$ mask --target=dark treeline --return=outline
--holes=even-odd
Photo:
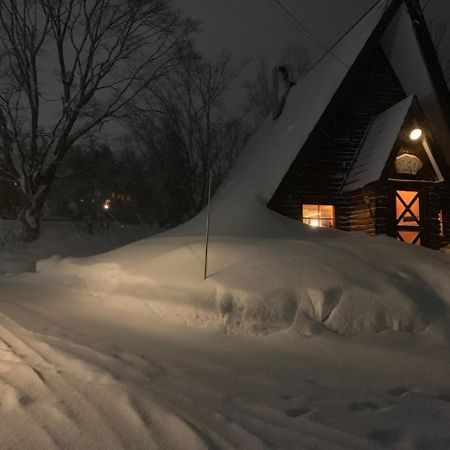
[[[126,0],[0,0],[0,218],[17,218],[23,222],[23,240],[31,241],[39,236],[42,215],[71,217],[75,219],[107,213],[110,219],[134,223],[157,223],[163,226],[174,226],[190,218],[203,208],[207,199],[208,176],[212,176],[214,189],[219,185],[253,131],[270,112],[272,92],[271,67],[264,61],[237,61],[227,52],[208,60],[197,51],[192,42],[199,25],[177,11],[165,0],[130,2]],[[300,46],[291,46],[281,58],[288,63],[297,77],[306,67],[307,58]],[[127,130],[126,135],[110,148],[104,142],[112,139],[101,134],[116,122]]]
[[[114,150],[92,138],[84,146],[71,151],[58,173],[54,191],[50,194],[46,213],[55,216],[71,214],[70,207],[75,201],[79,220],[85,215],[98,213],[108,201],[108,218],[129,223],[154,223],[163,227],[175,226],[189,219],[201,210],[207,202],[208,179],[211,173],[214,192],[239,154],[249,136],[272,111],[272,69],[264,59],[253,62],[252,79],[244,79],[243,72],[249,61],[233,62],[231,53],[223,53],[213,60],[207,60],[191,47],[177,54],[177,63],[172,71],[153,88],[144,90],[138,101],[129,105],[123,123],[128,130],[126,137]],[[294,52],[290,46],[285,58],[295,70],[297,78],[306,69],[307,59],[304,52],[297,45]],[[240,101],[232,109],[229,105],[236,91]]]
[[[42,211],[43,216],[66,217],[82,220],[88,215],[104,214],[104,204],[108,201],[108,219],[132,224],[153,223],[163,227],[175,226],[191,218],[206,205],[208,178],[212,174],[213,190],[218,187],[251,134],[272,111],[272,91],[271,68],[265,60],[261,59],[254,63],[253,78],[244,80],[243,73],[249,61],[235,63],[230,53],[222,53],[214,60],[208,61],[190,46],[189,51],[176,54],[177,63],[171,72],[153,87],[144,90],[137,101],[129,104],[120,122],[128,131],[112,149],[95,133],[73,146],[58,167],[53,184]],[[0,180],[0,218],[18,218],[27,199],[17,184]],[[237,106],[229,107],[234,95],[238,97]]]

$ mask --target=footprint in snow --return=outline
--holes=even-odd
[[[446,393],[443,393],[436,396],[435,399],[450,403],[450,392]]]
[[[379,405],[377,403],[370,401],[360,401],[356,402],[352,402],[347,405],[347,407],[350,411],[359,412],[370,410],[374,411],[380,409]]]
[[[407,388],[403,387],[397,387],[388,391],[387,393],[392,396],[397,396],[395,397],[401,396],[409,392],[409,391]]]
[[[45,378],[42,372],[39,370],[33,367],[32,368],[32,369],[35,374],[41,381],[41,382],[45,384]]]
[[[370,432],[368,436],[371,440],[376,442],[384,446],[390,446],[396,444],[402,437],[401,431],[394,429],[377,429]]]
[[[301,407],[303,406],[295,408],[288,409],[285,413],[288,417],[294,418],[302,416],[311,412],[311,409],[308,407]]]
[[[26,407],[34,403],[34,401],[30,396],[26,395],[22,395],[19,399],[18,401],[20,405]]]

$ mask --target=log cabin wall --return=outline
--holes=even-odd
[[[345,209],[342,210],[341,216],[337,222],[337,226],[341,229],[347,231],[364,231],[371,235],[376,235],[376,229],[375,225],[376,219],[376,191],[375,186],[368,186],[348,194],[345,197]]]
[[[422,203],[424,203],[424,211],[426,216],[421,218],[424,222],[424,227],[426,235],[425,246],[436,250],[441,247],[443,238],[441,235],[441,226],[439,216],[441,209],[441,201],[438,189],[432,186],[424,189]]]
[[[375,203],[376,204],[375,213],[375,220],[376,234],[384,234],[389,235],[390,225],[389,221],[390,217],[390,197],[392,194],[392,189],[388,184],[382,183],[377,184]]]
[[[443,233],[442,244],[443,246],[450,245],[450,185],[444,185],[439,191],[442,208],[443,229]]]
[[[362,141],[370,125],[372,118],[402,100],[406,96],[380,46],[376,43],[361,54],[344,81],[322,117],[299,153],[268,205],[272,209],[284,215],[298,220],[301,216],[299,207],[303,204],[332,204],[336,206],[336,226],[347,230],[358,229],[370,230],[373,224],[367,209],[367,205],[361,203],[361,196],[356,194],[347,198],[341,192],[342,186],[360,147]],[[351,222],[353,216],[356,222],[354,227]],[[354,206],[358,211],[352,212]]]
[[[390,186],[386,183],[376,182],[350,193],[345,194],[345,207],[343,210],[342,216],[338,222],[340,228],[346,231],[364,231],[370,235],[385,234],[389,234],[389,209],[390,205],[389,200],[392,193]]]

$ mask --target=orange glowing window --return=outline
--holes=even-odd
[[[302,206],[302,213],[303,223],[314,227],[335,228],[335,209],[333,205],[314,205],[308,204]]]

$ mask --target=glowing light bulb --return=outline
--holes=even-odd
[[[320,221],[317,219],[312,219],[311,221],[310,219],[309,225],[313,227],[319,227],[320,225]]]
[[[417,128],[413,130],[412,131],[410,134],[410,139],[414,141],[415,141],[421,138],[423,134],[423,131],[419,128]]]

